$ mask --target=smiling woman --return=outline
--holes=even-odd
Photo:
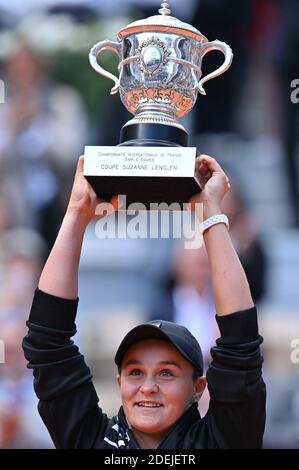
[[[115,362],[118,368],[117,381],[121,391],[122,405],[117,416],[109,418],[98,405],[98,398],[92,382],[91,373],[77,347],[70,338],[76,333],[75,319],[78,303],[78,272],[83,236],[89,222],[101,215],[95,210],[100,202],[83,176],[83,157],[79,159],[74,184],[67,211],[55,244],[43,270],[34,298],[28,323],[29,331],[23,342],[24,352],[35,377],[35,390],[39,398],[39,411],[57,448],[85,448],[126,449],[154,448],[165,449],[240,448],[261,448],[265,421],[265,388],[261,373],[262,359],[259,348],[262,340],[258,333],[257,316],[244,271],[231,242],[223,217],[213,217],[220,214],[220,204],[230,185],[222,169],[213,158],[202,154],[196,161],[196,171],[205,184],[198,201],[202,203],[204,217],[213,221],[203,233],[210,266],[217,314],[216,318],[221,335],[211,352],[213,360],[206,375],[211,399],[208,413],[202,419],[198,410],[198,402],[206,386],[201,349],[193,335],[184,327],[171,322],[157,320],[137,326],[127,333],[116,352]],[[117,198],[112,201],[117,210]]]
[[[171,427],[184,413],[192,404],[198,401],[204,390],[206,383],[206,379],[201,377],[194,380],[194,366],[184,358],[172,344],[166,340],[150,339],[139,341],[131,346],[125,354],[120,366],[120,372],[117,378],[120,387],[123,406],[127,420],[135,430],[135,437],[142,447],[149,448],[157,448],[163,440]],[[149,335],[151,334],[150,330],[157,327],[148,325]],[[163,322],[163,326],[167,328],[167,322]]]

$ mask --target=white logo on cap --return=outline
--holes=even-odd
[[[161,327],[161,323],[157,322],[151,322],[150,324],[157,327],[158,328],[160,328]]]

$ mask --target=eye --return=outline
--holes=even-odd
[[[143,372],[139,369],[132,369],[129,374],[130,375],[137,377],[141,375],[142,373]]]
[[[163,377],[169,377],[173,376],[173,373],[168,369],[164,369],[160,371],[159,375]]]

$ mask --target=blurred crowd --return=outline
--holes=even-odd
[[[37,402],[33,389],[31,372],[27,370],[21,347],[33,293],[44,262],[54,241],[65,210],[77,159],[86,144],[116,145],[121,126],[127,119],[120,100],[111,102],[109,123],[101,113],[91,114],[88,103],[76,85],[80,74],[84,75],[86,71],[76,69],[72,72],[76,79],[73,84],[54,78],[55,59],[40,55],[23,33],[20,37],[17,33],[15,45],[0,65],[0,77],[5,82],[5,103],[0,105],[0,338],[5,343],[5,363],[0,364],[0,448],[43,448],[53,446],[36,410]],[[290,228],[297,234],[299,226],[298,151],[298,105],[290,101],[290,82],[298,77],[299,30],[297,24],[299,5],[298,0],[245,0],[238,5],[228,0],[171,0],[170,4],[174,15],[194,25],[211,40],[218,38],[228,43],[234,51],[234,62],[230,71],[218,79],[207,84],[208,99],[201,99],[192,112],[190,125],[194,139],[208,134],[211,140],[220,135],[249,141],[264,133],[280,140],[283,157],[283,168],[288,190],[288,203],[291,211]],[[218,335],[207,258],[204,248],[197,250],[185,250],[178,245],[169,260],[169,269],[159,287],[159,295],[145,311],[146,318],[159,317],[186,325],[202,344],[206,365],[209,361],[209,351]],[[267,286],[269,271],[266,246],[260,234],[264,228],[255,215],[255,207],[249,204],[233,167],[226,167],[233,182],[233,189],[224,200],[223,211],[230,218],[230,233],[247,275],[254,300],[258,306],[267,303]],[[272,428],[267,429],[265,447],[299,447],[299,409],[298,390],[299,368],[297,372],[282,386],[276,376],[270,374],[268,390],[269,403],[268,416]],[[126,22],[155,14],[160,3],[152,0],[119,0],[112,2],[80,1],[67,2],[47,1],[43,5],[47,15],[69,14],[75,24],[112,16],[118,7]],[[16,31],[22,19],[16,2],[0,0],[0,49],[2,31]],[[256,78],[269,80],[270,98],[262,115],[268,117],[259,125],[252,125],[258,119],[259,103],[254,106]],[[216,53],[205,57],[205,73],[217,67],[223,59]],[[22,7],[23,15],[30,15],[38,3],[31,0]],[[240,103],[248,103],[248,94],[253,112],[250,117],[240,110]],[[209,399],[206,393],[201,404],[201,412],[205,413]],[[98,267],[99,282],[104,274]],[[94,375],[100,386],[100,376]],[[299,320],[297,334],[299,338]]]

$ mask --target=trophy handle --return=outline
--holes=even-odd
[[[94,45],[91,49],[89,55],[89,60],[91,65],[97,73],[107,78],[112,80],[115,84],[113,88],[111,89],[110,93],[111,95],[115,94],[119,91],[120,83],[119,78],[104,69],[98,64],[97,59],[98,55],[103,51],[108,50],[115,52],[121,59],[121,43],[105,40]]]
[[[231,65],[233,58],[233,53],[231,48],[225,43],[218,40],[214,40],[216,41],[209,42],[202,45],[202,58],[209,52],[215,50],[221,51],[225,57],[224,63],[217,69],[201,79],[198,84],[199,91],[202,95],[206,95],[206,92],[203,87],[204,83],[226,72]]]

